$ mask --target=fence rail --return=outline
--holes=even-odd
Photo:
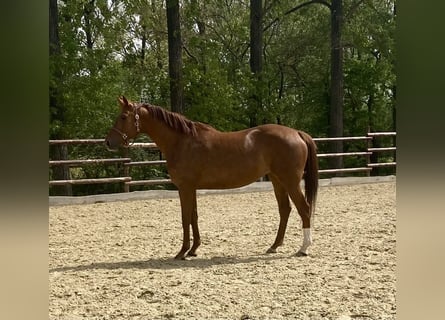
[[[94,159],[72,160],[50,160],[49,162],[49,166],[66,165],[71,166],[69,167],[82,166],[88,164],[98,164],[103,163],[101,164],[120,163],[131,162],[131,158],[112,158],[110,159]]]
[[[361,166],[350,168],[327,168],[319,170],[319,174],[339,174],[363,172],[369,176],[374,169],[385,167],[396,167],[395,154],[396,150],[395,139],[391,142],[393,146],[378,147],[374,140],[384,137],[395,137],[397,132],[370,132],[366,136],[350,137],[320,138],[313,138],[317,144],[324,143],[329,143],[334,141],[355,142],[363,141],[364,145],[361,151],[347,152],[329,152],[316,154],[318,158],[351,157],[364,157],[366,160],[366,166]],[[49,180],[49,186],[74,185],[96,184],[109,183],[124,183],[124,192],[130,192],[130,186],[155,185],[170,184],[171,180],[167,178],[144,180],[134,180],[130,174],[131,168],[135,167],[156,166],[166,166],[166,160],[140,161],[133,161],[129,155],[121,158],[83,159],[49,160],[49,167],[54,168],[60,166],[71,168],[76,167],[82,167],[93,164],[109,165],[112,164],[121,164],[123,168],[121,176],[115,177],[80,179]],[[104,145],[104,139],[69,139],[67,140],[49,140],[49,145]],[[159,150],[154,142],[137,142],[130,145],[128,149],[134,149],[141,148],[155,150]],[[378,154],[385,153],[394,153],[393,161],[381,162],[372,162],[371,159],[378,159]]]
[[[53,186],[58,185],[65,185],[70,184],[74,185],[89,184],[108,183],[125,182],[123,183],[131,182],[132,178],[130,177],[113,177],[111,178],[105,178],[85,179],[81,179],[59,180],[50,180],[49,183],[50,187],[52,184]]]

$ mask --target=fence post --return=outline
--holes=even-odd
[[[397,145],[397,137],[396,133],[393,137],[392,142],[393,142],[393,146],[396,147]],[[394,157],[393,155],[394,162],[397,162],[397,151],[394,151]]]
[[[130,167],[124,164],[123,163],[124,169],[124,175],[125,177],[129,177],[130,175]],[[130,185],[125,182],[124,183],[124,192],[129,192],[130,190]],[[124,155],[124,157],[128,158],[129,156],[129,148],[125,148]]]
[[[373,146],[373,140],[374,138],[371,134],[370,136],[370,131],[368,127],[368,130],[367,137],[369,137],[372,139],[368,139],[367,142],[367,152],[370,152],[370,148],[374,147]],[[371,161],[371,155],[367,154],[369,155],[366,155],[366,164],[368,168]],[[372,166],[370,171],[369,169],[366,173],[367,176],[371,176]]]
[[[55,160],[67,160],[69,157],[68,148],[68,144],[63,143],[56,145],[50,146],[50,157]],[[52,169],[52,179],[61,180],[67,180],[71,179],[71,174],[69,166],[65,165],[60,165],[62,166],[57,166]],[[73,195],[72,189],[72,185],[68,184],[69,185],[53,186],[53,194],[58,195],[69,196]]]

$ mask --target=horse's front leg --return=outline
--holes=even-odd
[[[175,257],[175,259],[185,259],[187,252],[190,248],[190,226],[192,222],[193,213],[196,207],[196,190],[192,190],[185,188],[179,188],[179,193],[181,206],[181,210],[183,233],[183,243],[180,251]]]
[[[196,251],[198,247],[199,247],[201,243],[199,229],[198,225],[197,204],[196,193],[195,191],[193,198],[193,206],[191,222],[192,229],[193,235],[193,243],[192,247],[187,254],[189,256],[197,256]]]

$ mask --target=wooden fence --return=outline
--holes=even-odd
[[[396,149],[395,142],[396,132],[376,132],[369,133],[365,136],[353,137],[321,138],[313,138],[318,145],[335,141],[342,141],[346,143],[350,143],[359,141],[363,143],[363,148],[359,151],[336,153],[317,153],[318,159],[337,157],[364,157],[366,165],[361,167],[349,167],[337,169],[321,168],[319,171],[320,175],[327,174],[343,174],[359,172],[363,172],[367,175],[370,175],[372,170],[376,168],[396,166],[395,155]],[[144,185],[158,185],[171,183],[171,180],[167,178],[161,179],[139,180],[134,180],[131,175],[131,167],[154,166],[165,166],[166,161],[161,159],[153,161],[132,161],[131,157],[121,157],[119,158],[85,159],[61,160],[49,160],[49,167],[61,166],[70,167],[83,167],[92,164],[100,164],[104,165],[117,164],[123,164],[123,175],[118,177],[95,178],[90,179],[49,180],[49,186],[72,185],[110,183],[124,183],[124,192],[129,192],[131,186]],[[90,144],[91,145],[104,145],[104,139],[74,139],[70,140],[49,140],[50,145],[62,144],[67,146],[72,145]],[[389,151],[394,155],[390,158],[395,161],[371,162],[372,158],[380,158],[373,156],[382,153],[388,153]],[[159,151],[155,143],[144,143],[141,142],[130,145],[130,148],[145,148]],[[393,137],[391,146],[379,147],[374,147],[381,144],[375,141],[383,137]]]

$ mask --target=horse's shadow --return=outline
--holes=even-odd
[[[281,255],[275,254],[273,255],[267,254],[239,258],[235,257],[192,258],[187,258],[187,260],[176,260],[172,258],[155,258],[146,260],[134,261],[102,262],[97,262],[86,265],[69,266],[54,268],[49,270],[50,273],[59,272],[74,272],[92,270],[140,269],[166,270],[192,268],[203,269],[219,265],[226,265],[247,264],[251,263],[273,261],[295,257],[295,255]]]

